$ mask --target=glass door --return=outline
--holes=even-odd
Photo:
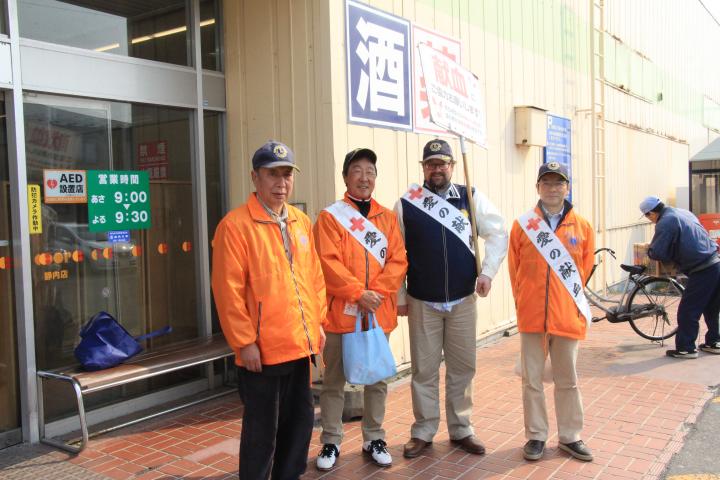
[[[0,90],[0,448],[21,442],[19,402],[16,320],[14,306],[14,288],[12,272],[12,234],[11,229],[8,149],[4,95]]]

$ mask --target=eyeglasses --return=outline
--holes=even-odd
[[[423,163],[423,168],[425,168],[431,171],[436,170],[446,171],[455,163],[453,162],[443,162],[433,163],[427,162],[429,163]]]
[[[553,182],[549,181],[540,181],[539,183],[541,187],[546,188],[558,189],[562,188],[568,184],[568,182],[564,181],[557,181]]]

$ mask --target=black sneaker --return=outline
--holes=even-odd
[[[332,469],[335,465],[336,461],[339,456],[339,451],[338,447],[334,444],[324,444],[316,460],[316,468],[321,471],[328,471]]]
[[[582,440],[566,444],[562,443],[559,443],[559,448],[565,451],[574,457],[580,460],[589,462],[593,460],[593,456],[590,450],[584,443]]]
[[[545,442],[538,440],[530,440],[523,446],[523,455],[526,460],[530,460],[532,461],[540,459],[543,455],[545,446]]]
[[[364,442],[362,449],[364,453],[370,456],[376,465],[383,467],[388,467],[392,465],[392,458],[386,447],[387,445],[385,441],[381,439]]]
[[[720,342],[714,342],[716,343],[708,344],[700,344],[698,348],[703,351],[714,354],[720,354]]]
[[[667,350],[666,353],[667,356],[675,358],[692,359],[698,358],[698,354],[697,350],[688,351],[680,350]]]

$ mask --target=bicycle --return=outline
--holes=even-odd
[[[595,323],[606,319],[611,323],[629,322],[631,327],[637,334],[646,339],[659,342],[670,338],[677,333],[677,322],[671,322],[669,311],[680,301],[685,288],[674,278],[648,275],[644,274],[647,267],[621,264],[620,268],[629,274],[622,289],[620,300],[606,297],[594,291],[588,286],[589,280],[602,260],[601,258],[592,268],[585,287],[586,296],[590,304],[596,306],[605,313],[605,317],[593,317],[591,322]],[[595,251],[595,256],[606,250],[615,260],[615,252],[609,248],[601,248]],[[605,307],[609,303],[614,305]]]

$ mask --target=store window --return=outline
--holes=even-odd
[[[16,320],[14,308],[14,289],[12,271],[12,236],[11,231],[9,170],[8,147],[6,125],[6,113],[3,92],[0,90],[0,448],[12,443],[19,441],[19,435],[12,435],[11,432],[19,428],[19,401],[18,378]]]
[[[7,34],[7,15],[6,11],[7,9],[6,0],[0,0],[0,34]]]
[[[28,94],[24,100],[28,183],[42,187],[42,233],[31,235],[33,294],[38,368],[46,369],[75,364],[73,351],[79,340],[79,330],[86,321],[100,311],[110,312],[134,337],[170,325],[173,333],[147,342],[146,349],[197,337],[200,331],[197,310],[197,291],[193,241],[195,233],[191,136],[191,110],[153,106]],[[150,227],[145,229],[124,229],[118,232],[92,231],[95,219],[88,216],[89,202],[58,203],[58,183],[51,183],[55,190],[48,190],[51,171],[70,173],[75,171],[108,170],[114,173],[145,171],[149,177]],[[141,395],[152,389],[196,378],[202,370],[174,373],[171,378],[151,379],[133,392]],[[97,399],[99,403],[130,395],[130,387]],[[47,412],[50,418],[62,412],[71,404],[68,399]],[[88,202],[97,201],[88,191]]]
[[[200,14],[201,54],[202,55],[201,64],[203,69],[221,71],[220,34],[220,17],[221,7],[220,0],[201,0],[200,5]]]
[[[132,57],[183,65],[191,65],[188,47],[191,43],[187,0],[154,0],[142,2],[135,1],[93,0],[18,0],[20,33],[22,37],[69,46]]]

